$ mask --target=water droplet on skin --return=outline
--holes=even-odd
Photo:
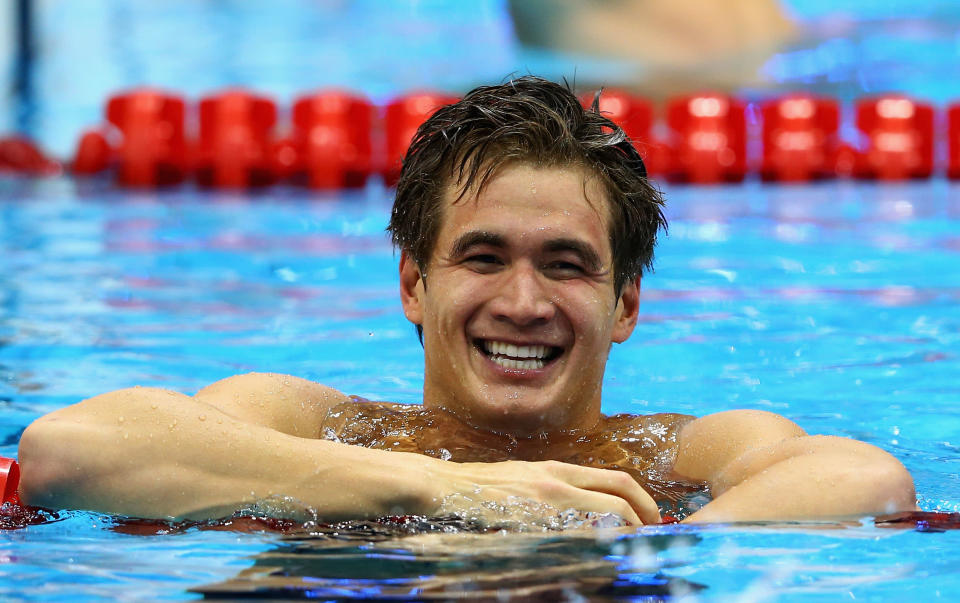
[[[154,403],[151,404],[151,409],[156,410],[158,408],[158,404]]]
[[[129,435],[128,433],[124,433],[123,435],[123,439],[126,440],[128,439]]]
[[[204,414],[200,414],[198,418],[201,422],[206,420],[206,415]]]
[[[124,417],[122,416],[118,416],[117,420],[119,425],[124,423]]]

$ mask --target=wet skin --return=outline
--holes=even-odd
[[[424,406],[446,410],[475,427],[524,435],[591,428],[599,422],[602,378],[611,343],[627,340],[636,323],[639,299],[639,279],[629,282],[618,295],[614,289],[607,200],[599,182],[579,167],[538,167],[517,163],[502,168],[482,191],[469,190],[459,199],[460,190],[452,185],[445,194],[440,232],[427,266],[420,267],[405,253],[400,262],[401,293],[406,318],[423,327],[425,358]]]
[[[625,471],[653,497],[661,512],[682,519],[704,502],[708,495],[706,483],[684,479],[671,471],[677,455],[678,436],[683,426],[695,419],[691,416],[673,413],[604,416],[590,429],[554,433],[546,438],[536,436],[521,438],[471,427],[444,411],[421,406],[369,401],[355,397],[331,409],[320,426],[319,437],[353,445],[399,452],[412,452],[459,463],[478,462],[489,463],[513,460],[537,461],[552,460],[588,467]]]

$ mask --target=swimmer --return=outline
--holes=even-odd
[[[368,402],[298,377],[276,374],[245,374],[219,380],[191,396],[156,388],[136,387],[99,395],[41,417],[26,429],[20,441],[21,497],[26,504],[50,508],[76,508],[148,518],[220,518],[245,509],[329,521],[403,514],[469,516],[478,509],[508,509],[524,502],[525,511],[615,515],[630,524],[654,524],[697,494],[703,503],[687,510],[686,523],[851,518],[916,509],[912,477],[894,457],[873,446],[846,438],[809,435],[787,418],[757,410],[733,410],[696,418],[679,414],[603,416],[600,388],[610,347],[630,338],[638,319],[642,275],[651,265],[658,232],[665,226],[661,195],[647,179],[641,158],[620,129],[594,110],[585,110],[567,87],[529,76],[500,85],[478,88],[434,115],[418,130],[405,159],[388,230],[399,248],[399,288],[404,314],[416,328],[426,356],[422,407]]]
[[[795,22],[779,0],[672,0],[666,3],[641,0],[508,0],[507,5],[518,40],[524,45],[608,60],[621,67],[617,71],[618,85],[654,100],[664,100],[676,95],[694,93],[709,89],[734,91],[745,86],[762,87],[775,84],[761,77],[760,69],[770,57],[788,47],[805,44],[811,34]],[[589,87],[589,73],[577,80]]]

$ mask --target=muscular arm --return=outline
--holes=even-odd
[[[809,519],[859,517],[915,509],[915,493],[912,479],[902,464],[889,454],[871,445],[847,438],[807,435],[799,426],[780,416],[762,411],[729,411],[700,418],[685,426],[680,434],[678,456],[673,470],[684,477],[708,481],[715,499],[688,518],[689,522]]]
[[[529,499],[556,507],[618,513],[632,523],[653,523],[659,519],[654,502],[625,473],[578,467],[555,462],[533,463],[458,464],[409,453],[379,451],[316,439],[317,430],[328,408],[347,399],[343,394],[311,382],[283,375],[253,374],[222,380],[191,396],[154,388],[132,388],[100,395],[42,417],[29,426],[21,438],[19,456],[22,469],[21,497],[27,504],[52,508],[78,508],[143,517],[204,519],[222,517],[257,503],[259,512],[280,516],[310,518],[313,512],[326,521],[409,513],[428,514],[458,510],[450,501],[466,501]]]
[[[384,514],[394,505],[413,507],[423,503],[427,491],[403,486],[399,481],[414,476],[402,461],[416,469],[416,460],[399,456],[382,460],[376,452],[294,435],[321,420],[323,408],[344,399],[342,394],[303,380],[278,375],[254,374],[229,378],[202,390],[196,397],[154,388],[132,388],[99,395],[36,420],[22,435],[19,454],[23,472],[21,491],[26,504],[56,508],[82,508],[144,517],[201,518],[221,517],[263,500],[279,515],[299,515],[306,506],[318,506],[330,518]],[[305,427],[299,430],[289,416],[300,410]],[[368,470],[363,476],[350,471],[352,465],[362,465]],[[392,485],[395,489],[389,499],[380,494]]]

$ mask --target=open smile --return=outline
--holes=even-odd
[[[563,347],[536,344],[530,345],[525,345],[485,339],[474,339],[474,346],[495,364],[505,369],[520,370],[540,370],[558,358],[564,351]]]

